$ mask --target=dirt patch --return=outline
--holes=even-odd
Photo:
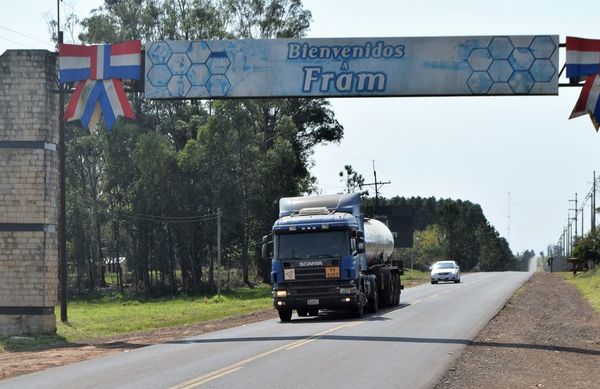
[[[595,312],[574,286],[567,283],[559,275],[547,273],[536,273],[485,328],[459,358],[456,364],[442,379],[435,388],[597,388],[600,382],[600,314]]]
[[[277,310],[272,309],[239,316],[176,327],[96,339],[87,340],[76,344],[71,343],[51,348],[25,352],[13,352],[0,354],[0,379],[7,378],[90,359],[118,352],[125,352],[132,349],[179,339],[269,319],[277,317]]]

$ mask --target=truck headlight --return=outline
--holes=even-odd
[[[287,296],[287,291],[285,290],[280,290],[276,291],[276,297],[279,298],[286,298]]]
[[[356,292],[356,288],[354,287],[343,287],[339,289],[341,295],[342,294],[352,294]]]

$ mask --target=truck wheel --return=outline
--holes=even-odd
[[[364,304],[361,298],[359,296],[359,301],[355,306],[351,308],[351,314],[353,318],[360,318],[363,316],[364,310]]]
[[[292,310],[290,309],[279,309],[278,312],[281,322],[290,322],[291,320],[292,314]]]
[[[400,301],[400,288],[399,284],[400,280],[398,274],[394,274],[393,277],[393,289],[394,293],[393,300],[393,306],[398,306]]]
[[[375,283],[373,290],[373,296],[368,300],[367,307],[367,312],[370,313],[376,313],[378,308],[379,303],[378,299],[379,300],[378,296],[379,296],[378,290],[376,285]]]
[[[392,298],[390,301],[390,306],[395,307],[396,305],[396,301],[398,298],[398,277],[395,275],[397,274],[392,274]]]
[[[394,306],[395,296],[395,287],[394,282],[395,278],[393,274],[390,274],[389,280],[388,283],[388,289],[387,296],[388,294],[387,302],[387,306]]]

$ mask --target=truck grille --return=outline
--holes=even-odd
[[[315,297],[328,295],[332,293],[336,293],[335,288],[330,288],[322,287],[320,288],[298,288],[288,289],[288,293],[290,297]]]
[[[325,275],[325,267],[317,267],[315,268],[295,268],[295,273],[296,281],[322,280],[326,278]]]
[[[319,258],[307,260],[311,262],[319,262],[313,266],[301,266],[304,261],[283,261],[284,273],[286,269],[293,269],[295,274],[295,279],[290,279],[286,277],[285,282],[289,282],[294,283],[315,281],[320,282],[324,280],[331,281],[339,278],[339,274],[340,258]],[[339,270],[335,274],[331,274],[332,268],[336,268]]]

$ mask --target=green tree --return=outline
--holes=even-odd
[[[344,132],[325,99],[293,99],[214,101],[152,101],[135,92],[129,95],[137,118],[135,122],[119,119],[110,133],[102,131],[97,135],[89,137],[79,133],[67,142],[73,159],[69,173],[69,223],[77,223],[70,227],[69,244],[71,261],[77,270],[79,284],[84,286],[85,264],[103,267],[105,255],[113,258],[126,257],[132,274],[132,285],[146,294],[186,292],[197,293],[214,288],[213,259],[215,255],[216,227],[214,216],[219,208],[223,211],[223,263],[230,270],[240,269],[241,278],[248,286],[256,276],[268,281],[270,264],[260,262],[259,238],[268,231],[277,215],[277,198],[310,192],[315,181],[308,170],[315,145],[340,141]],[[108,0],[81,22],[82,32],[79,37],[83,43],[117,42],[130,39],[154,40],[173,39],[267,38],[303,36],[309,27],[310,13],[298,0]]]
[[[576,242],[573,248],[572,252],[573,256],[581,259],[594,261],[596,263],[600,263],[600,230],[595,230],[589,232],[586,236]]]
[[[361,196],[368,196],[369,192],[366,190],[361,192],[365,180],[363,176],[353,169],[352,165],[345,165],[344,170],[339,172],[339,175],[343,180],[346,187],[346,193],[351,193],[360,192]]]

